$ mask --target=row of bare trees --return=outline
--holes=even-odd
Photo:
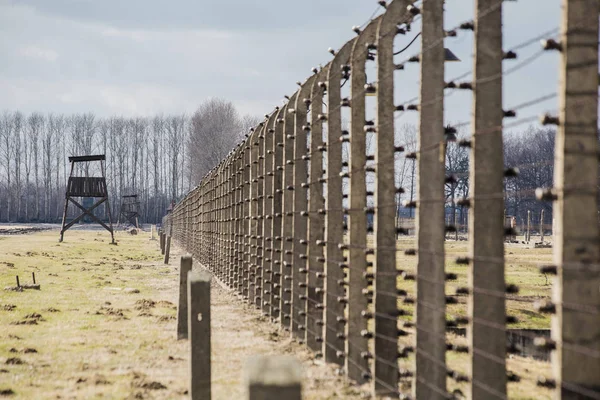
[[[158,222],[171,202],[175,202],[183,195],[239,141],[248,127],[256,123],[256,118],[240,115],[231,103],[218,99],[211,99],[202,104],[192,116],[181,115],[157,116],[145,118],[129,118],[119,117],[99,118],[92,114],[63,115],[34,113],[27,115],[6,111],[0,114],[0,222],[58,222],[62,216],[66,183],[70,172],[69,155],[106,154],[106,174],[113,216],[118,216],[121,195],[139,194],[141,221],[149,223]],[[85,176],[97,175],[100,171],[86,166],[75,173]]]

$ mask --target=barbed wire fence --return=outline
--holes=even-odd
[[[444,8],[453,4],[439,0],[377,2],[381,8],[362,26],[353,28],[357,35],[338,50],[329,49],[333,60],[317,69],[281,107],[277,107],[163,219],[163,229],[228,286],[328,362],[339,365],[349,379],[359,384],[370,383],[374,394],[404,398],[508,398],[536,386],[548,397],[600,399],[600,234],[598,220],[598,16],[600,5],[596,0],[562,0],[562,23],[551,31],[539,32],[506,50],[502,43],[502,0],[475,0],[475,16],[446,31],[443,27]],[[554,276],[552,297],[535,303],[506,280],[505,238],[516,233],[504,223],[505,180],[516,177],[520,168],[533,168],[531,163],[504,168],[503,130],[537,122],[557,126],[553,187],[537,189],[536,199],[554,204],[553,261],[527,260],[520,265]],[[551,370],[542,368],[543,376],[512,371],[507,336],[510,325],[519,322],[508,310],[521,310],[552,314],[551,336],[522,333],[537,346],[551,352]],[[560,58],[560,79],[556,92],[532,95],[531,100],[503,109],[503,81],[550,51]],[[445,81],[445,39],[470,34],[474,34],[474,70]],[[416,197],[401,205],[416,210],[415,236],[407,235],[413,228],[397,224],[400,196],[406,189],[396,185],[396,170],[401,159],[414,160],[418,170]],[[470,150],[468,197],[448,200],[443,189],[458,178],[446,171],[446,149],[460,145]],[[468,254],[458,255],[445,249],[445,236],[458,230],[445,219],[447,206],[468,208]],[[472,120],[444,125],[444,100],[461,91],[472,92]],[[409,62],[420,64],[420,96],[397,102],[395,87],[401,87]],[[401,143],[395,129],[403,115],[419,112],[419,134],[415,143]],[[420,53],[404,56],[411,44],[400,50],[394,49],[395,39],[420,23]],[[558,98],[557,114],[519,116],[527,108]],[[521,61],[518,52],[540,45],[540,49]],[[457,141],[457,128],[471,128],[469,136]],[[375,99],[375,118],[368,119],[368,103]],[[456,337],[457,328],[466,330],[466,339]],[[347,114],[350,123],[347,131],[343,122]]]

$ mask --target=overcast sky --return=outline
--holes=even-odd
[[[168,0],[0,0],[0,110],[14,110],[64,113],[93,112],[98,115],[144,116],[159,113],[190,113],[204,100],[211,97],[220,97],[233,101],[241,112],[262,115],[280,103],[283,96],[296,90],[295,82],[307,78],[312,67],[329,61],[328,47],[338,48],[354,35],[350,28],[365,23],[378,7],[375,0]],[[559,0],[539,0],[523,0],[518,2],[505,2],[505,44],[507,49],[529,38],[558,26],[560,19]],[[523,69],[517,71],[506,79],[505,104],[512,105],[556,90],[558,54],[545,54]],[[447,77],[472,69],[472,34],[467,32],[445,42],[461,59],[461,63],[447,64]],[[447,0],[446,29],[472,17],[473,0]],[[446,101],[447,119],[457,121],[468,117],[470,110],[469,98],[460,93]],[[402,72],[402,91],[398,99],[408,99],[418,94],[418,64]],[[539,44],[522,50],[519,54],[522,60],[540,50]],[[405,46],[419,29],[417,23],[412,33],[397,40],[397,46]],[[556,107],[555,102],[551,102],[535,112]],[[418,40],[410,51],[419,52]]]

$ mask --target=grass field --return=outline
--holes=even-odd
[[[0,399],[187,399],[189,350],[188,341],[176,341],[176,306],[178,291],[180,249],[172,248],[170,265],[163,264],[157,242],[148,240],[148,233],[132,236],[122,232],[117,235],[118,246],[110,245],[110,236],[104,231],[68,231],[64,243],[57,243],[58,231],[48,231],[29,235],[0,236]],[[331,366],[325,364],[276,325],[264,318],[258,310],[243,303],[233,294],[214,284],[211,288],[213,399],[237,399],[243,396],[242,371],[246,358],[258,354],[292,354],[303,362],[305,376],[303,391],[306,399],[361,399],[361,389],[347,385]],[[19,275],[22,285],[30,282],[33,271],[42,290],[4,291],[4,287],[16,285],[15,276]]]
[[[0,237],[0,397],[24,399],[80,399],[84,398],[147,399],[153,398],[168,399],[186,398],[188,373],[186,341],[175,341],[175,324],[178,272],[178,249],[173,249],[172,265],[164,265],[156,241],[149,241],[147,232],[136,236],[118,233],[118,246],[109,245],[109,235],[103,231],[68,231],[64,243],[58,243],[56,230],[26,235]],[[305,363],[305,399],[360,398],[364,388],[353,388],[336,376],[332,368],[315,359],[313,354],[294,341],[276,325],[270,323],[255,310],[243,304],[232,294],[215,286],[213,294],[214,319],[213,376],[214,399],[241,398],[241,371],[245,357],[254,354],[294,354]],[[550,261],[551,249],[533,249],[518,245],[506,245],[506,274],[508,283],[519,284],[524,301],[508,301],[508,314],[519,316],[520,321],[513,327],[548,328],[548,318],[534,311],[531,303],[534,299],[548,296],[551,286],[532,263]],[[550,392],[535,386],[535,380],[539,375],[550,376],[550,364],[511,355],[507,361],[508,369],[522,377],[521,383],[509,383],[510,398],[539,399],[550,398]],[[458,274],[458,280],[446,283],[447,294],[453,294],[456,287],[466,285],[468,267],[454,263],[456,256],[467,254],[467,242],[446,242],[447,270]],[[399,241],[398,267],[410,271],[414,270],[416,257],[404,255],[402,249],[414,247],[414,242]],[[42,290],[6,291],[1,288],[16,285],[15,276],[19,275],[21,284],[31,283],[33,271]],[[449,368],[466,373],[467,355],[447,352]],[[462,315],[466,310],[464,295],[459,303],[448,308],[448,313]],[[448,389],[466,392],[466,386],[448,379]],[[399,286],[413,292],[414,282],[400,279]],[[448,341],[465,344],[465,338],[448,334]],[[412,370],[414,359],[402,360],[402,367]],[[412,306],[400,303],[400,307],[412,312]]]

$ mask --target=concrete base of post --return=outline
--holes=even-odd
[[[168,264],[169,262],[170,250],[171,240],[171,236],[167,236],[166,241],[164,255],[164,264]]]
[[[244,373],[245,377],[246,395],[245,399],[252,400],[277,400],[281,399],[292,400],[301,400],[302,396],[301,382],[302,380],[302,368],[300,364],[294,357],[284,356],[253,356],[246,363]]]
[[[177,339],[179,340],[188,338],[188,298],[187,294],[188,278],[188,273],[192,270],[193,258],[189,255],[181,256],[180,265],[180,272],[179,295],[178,309],[177,330]]]
[[[190,271],[188,274],[187,291],[188,303],[188,337],[190,341],[190,388],[189,393],[192,400],[211,400],[211,351],[210,296],[211,274],[205,271]]]

